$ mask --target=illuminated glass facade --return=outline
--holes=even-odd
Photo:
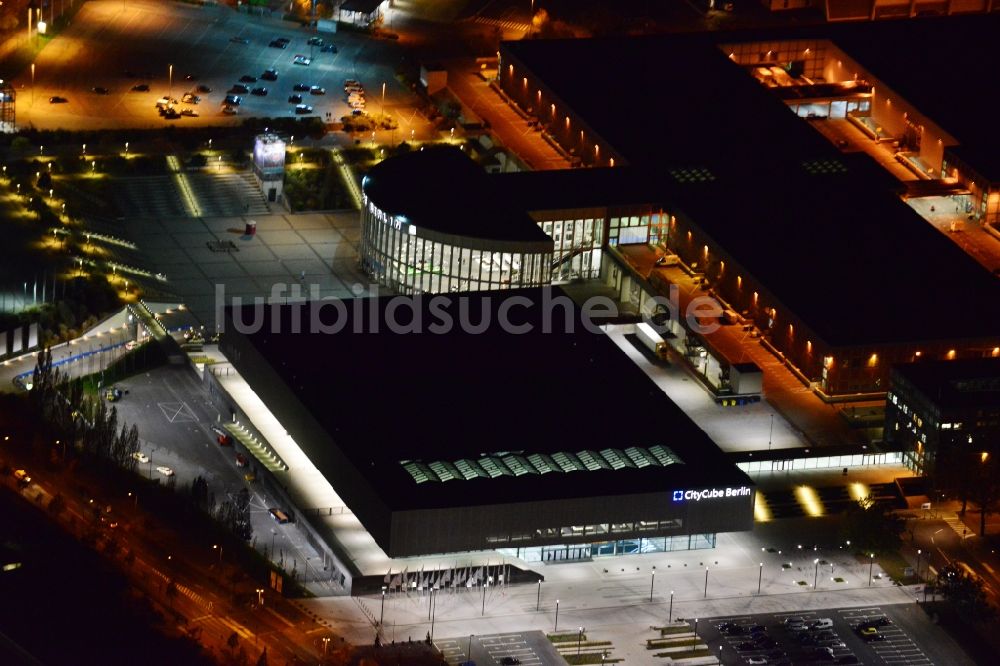
[[[404,216],[387,214],[366,196],[362,216],[361,256],[363,269],[375,280],[404,294],[493,290],[548,285],[552,280],[553,248],[551,240],[527,241],[495,240],[450,234],[412,224]]]

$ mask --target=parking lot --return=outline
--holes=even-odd
[[[391,112],[394,105],[412,102],[411,95],[394,78],[392,68],[383,64],[393,61],[393,45],[372,41],[361,35],[340,33],[322,35],[284,23],[259,21],[217,5],[196,6],[135,0],[125,3],[108,0],[93,0],[83,5],[70,26],[43,48],[35,62],[34,77],[28,69],[17,80],[17,124],[69,129],[236,123],[245,116],[288,117],[297,115],[289,96],[300,93],[315,117],[337,119],[352,112],[342,85],[346,79],[358,79],[369,92],[368,112],[380,113],[382,82],[386,82],[386,112]],[[253,77],[234,117],[223,113],[223,103],[228,91],[245,76]],[[165,96],[179,100],[176,108],[197,113],[197,117],[164,118],[157,112],[156,101]],[[293,91],[295,83],[324,88],[325,94]],[[199,104],[186,104],[180,101],[189,90],[201,97]],[[324,52],[322,45],[308,43],[311,38],[320,38],[337,50]],[[277,70],[276,81],[260,78],[267,69]],[[249,94],[254,88],[267,88],[267,95]],[[279,38],[287,40],[285,47],[269,46]],[[52,97],[64,98],[65,103],[49,103]],[[211,92],[196,92],[201,85]]]
[[[827,663],[910,666],[931,666],[935,664],[969,664],[973,663],[950,638],[928,620],[922,611],[910,605],[892,605],[793,613],[782,613],[720,617],[699,620],[698,633],[723,664],[795,665]],[[869,626],[867,638],[861,635],[866,622]]]

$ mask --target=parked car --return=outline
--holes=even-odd
[[[245,94],[249,93],[249,87],[243,84],[234,84],[228,92],[231,94]]]
[[[227,430],[219,426],[213,425],[211,429],[216,438],[217,443],[221,446],[228,446],[232,445],[232,436]]]
[[[247,45],[249,44],[249,39],[242,37],[234,36],[229,40],[233,43],[237,43]]]
[[[65,98],[60,96],[53,96],[49,98],[49,104],[57,104],[66,103],[69,101]]]
[[[291,41],[289,38],[285,37],[278,37],[274,40],[283,43],[287,45]]]
[[[324,87],[314,85],[310,87],[309,92],[313,95],[325,95],[326,91]]]
[[[17,481],[22,484],[27,484],[31,482],[31,476],[23,469],[18,469],[14,471],[14,476]]]
[[[355,85],[360,86],[361,84],[358,80],[352,79],[346,79],[345,78],[344,83],[345,88],[346,86]]]
[[[280,524],[285,524],[294,521],[292,516],[280,508],[273,507],[268,510],[273,519]]]
[[[264,80],[272,81],[276,81],[278,77],[277,69],[270,68],[265,70],[262,74],[260,78]]]
[[[298,54],[293,58],[293,64],[297,65],[308,66],[311,64],[312,60],[310,57],[304,55]]]
[[[124,394],[122,390],[114,386],[110,386],[105,389],[105,399],[109,402],[115,402],[121,399]]]
[[[177,110],[172,107],[168,107],[161,110],[161,115],[166,119],[170,120],[174,120],[180,118],[181,114]]]
[[[106,87],[97,86],[90,89],[95,93],[101,95],[108,95],[110,91]]]
[[[305,115],[313,113],[313,107],[309,105],[301,104],[295,106],[295,113],[299,115]]]
[[[164,466],[159,466],[155,468],[157,472],[165,476],[169,477],[174,475],[174,471],[170,467]]]
[[[324,46],[324,40],[319,37],[312,37],[307,40],[307,44],[311,46]]]
[[[224,99],[224,104],[234,106],[239,106],[242,102],[242,98],[238,95],[234,94],[230,94]]]
[[[238,115],[238,107],[234,105],[227,104],[222,107],[222,113],[228,115]]]
[[[338,53],[338,49],[335,45],[331,43],[332,44],[326,44],[321,47],[321,52],[328,53],[334,53],[334,54]]]
[[[861,629],[860,634],[861,638],[867,641],[879,641],[884,640],[885,636],[874,627],[866,627]]]
[[[298,94],[292,94],[287,99],[288,103],[295,104],[302,104],[302,95]]]
[[[287,46],[287,42],[277,40],[273,40],[269,43],[269,47],[274,48],[285,49]]]
[[[257,96],[268,96],[268,89],[264,87],[256,87],[251,90],[251,94]]]
[[[201,84],[196,87],[196,92],[203,93],[208,93],[212,92],[212,88],[206,85]]]
[[[244,467],[248,464],[248,460],[246,456],[241,453],[237,453],[235,457],[235,462],[238,467]]]
[[[255,83],[257,82],[257,78],[253,76],[249,75],[244,75],[240,77],[240,82],[247,83]]]
[[[136,92],[149,92],[151,87],[147,84],[137,84],[132,86],[131,91]]]
[[[293,90],[297,92],[309,92],[312,86],[309,84],[301,83],[297,83],[293,85]]]
[[[833,627],[833,621],[828,618],[821,618],[812,621],[808,623],[809,628],[813,630],[824,629],[829,629]]]
[[[736,646],[738,651],[750,651],[757,650],[758,646],[754,642],[750,641],[743,641]]]
[[[199,115],[194,109],[190,108],[183,108],[180,113],[182,116],[189,117],[198,117]]]
[[[746,659],[746,663],[750,666],[762,666],[768,664],[769,662],[767,658],[762,656],[751,656]]]
[[[133,459],[140,463],[145,464],[149,462],[149,459],[147,455],[141,452],[136,452],[132,454]]]
[[[201,100],[199,96],[194,94],[190,92],[186,92],[182,97],[181,102],[188,104],[199,104]]]

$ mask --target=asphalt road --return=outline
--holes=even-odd
[[[369,113],[380,113],[382,81],[386,83],[386,111],[392,113],[399,105],[412,104],[414,96],[393,78],[397,45],[349,33],[321,35],[338,47],[338,53],[324,53],[306,43],[316,33],[284,23],[257,19],[211,3],[202,8],[183,4],[145,1],[90,0],[80,10],[70,27],[46,46],[36,59],[33,77],[29,68],[16,79],[18,125],[67,129],[237,124],[244,116],[294,117],[294,105],[287,101],[295,82],[326,87],[326,95],[303,94],[303,102],[314,107],[314,115],[336,119],[350,112],[342,87],[345,77],[360,80],[366,88]],[[263,86],[269,90],[266,98],[245,94],[237,117],[223,115],[221,110],[226,91],[244,75],[258,77],[268,67],[278,70],[278,81],[259,81],[249,87]],[[200,83],[211,88],[198,105],[177,105],[195,109],[200,117],[167,121],[158,115],[154,102],[167,93],[177,99]],[[286,49],[272,48],[267,45],[278,36],[290,39]],[[293,65],[295,55],[313,56],[310,66]],[[148,83],[150,92],[131,92],[132,85]],[[51,96],[65,97],[67,103],[49,104]],[[108,89],[108,94],[93,93],[94,86]],[[248,45],[231,40],[247,39]]]

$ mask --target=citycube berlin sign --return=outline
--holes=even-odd
[[[673,491],[673,502],[708,500],[725,498],[744,497],[751,495],[751,488],[746,486],[739,487],[731,487],[697,490],[677,490]]]

